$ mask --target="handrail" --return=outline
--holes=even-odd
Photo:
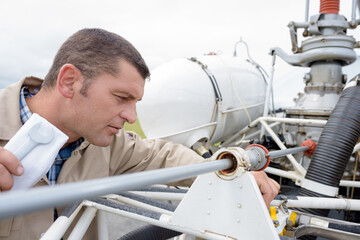
[[[47,187],[38,187],[27,190],[23,190],[0,193],[0,219],[54,207],[55,206],[63,206],[74,202],[74,201],[92,198],[112,193],[118,193],[129,190],[135,190],[147,186],[155,184],[162,184],[169,183],[194,177],[205,173],[227,169],[232,166],[232,161],[228,159],[218,160],[183,166],[139,172],[98,179],[89,180],[75,183],[69,183]]]

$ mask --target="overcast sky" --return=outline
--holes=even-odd
[[[188,57],[201,55],[212,51],[228,55],[232,55],[235,42],[242,38],[248,45],[253,59],[259,63],[269,72],[271,64],[271,58],[268,54],[271,47],[279,47],[291,54],[291,45],[287,25],[291,20],[301,22],[305,20],[305,0],[170,0],[42,0],[1,0],[0,8],[0,89],[28,75],[32,75],[44,78],[59,47],[71,34],[80,29],[87,27],[99,27],[117,33],[130,41],[141,53],[151,68],[167,60],[177,57]],[[292,69],[278,57],[275,77],[280,77],[287,74]],[[340,13],[351,19],[351,0],[341,0]],[[319,0],[312,0],[310,6],[310,16],[319,13]],[[360,40],[359,28],[356,32],[352,30],[348,32]],[[243,51],[243,47],[238,50]]]

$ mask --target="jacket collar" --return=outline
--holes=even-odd
[[[43,80],[30,76],[32,77],[27,77],[16,83],[10,85],[6,88],[0,90],[0,140],[8,140],[15,135],[15,134],[19,129],[22,125],[20,118],[20,105],[19,101],[20,95],[20,90],[23,85],[27,85],[30,89],[35,87],[40,88]]]

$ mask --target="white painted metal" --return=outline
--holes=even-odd
[[[296,181],[303,178],[299,175],[299,174],[293,171],[287,171],[271,167],[267,167],[264,171],[267,173],[276,175],[277,176],[283,177]]]
[[[343,210],[360,211],[360,200],[351,199],[335,198],[330,198],[308,197],[302,197],[298,196],[296,200],[292,199],[280,200],[274,200],[271,202],[271,206],[279,206],[285,202],[286,207],[291,208],[302,208],[309,209],[307,208],[324,209],[334,209]]]
[[[87,230],[96,214],[97,210],[96,208],[91,207],[87,207],[71,233],[68,239],[69,240],[75,240],[82,239]]]
[[[270,97],[273,91],[272,92],[274,74],[275,68],[275,64],[276,56],[277,55],[273,54],[272,59],[272,65],[271,72],[268,85],[267,85],[265,102],[264,106],[263,117],[267,117],[268,116],[270,101]],[[261,127],[260,137],[262,137],[264,135],[265,131],[264,126]]]
[[[109,240],[109,232],[106,215],[105,216],[105,212],[101,211],[98,211],[97,214],[97,219],[98,235],[98,239],[101,240]]]
[[[62,216],[58,217],[58,218],[45,233],[41,238],[41,240],[60,240],[63,236],[79,212],[83,205],[82,202],[76,209],[70,216],[71,217]]]
[[[237,138],[238,138],[251,129],[257,126],[262,120],[268,122],[280,122],[285,123],[302,124],[306,124],[304,125],[311,124],[323,126],[328,122],[326,120],[310,119],[289,118],[269,117],[259,117],[250,124],[242,129],[231,137],[229,137],[222,145],[223,147],[228,146],[230,142],[231,143]]]
[[[249,124],[250,119],[254,119],[262,114],[265,95],[265,88],[266,84],[259,70],[249,63],[239,58],[214,55],[210,56],[201,56],[197,58],[215,78],[222,97],[217,103],[213,86],[207,74],[199,63],[184,58],[180,59],[175,59],[153,70],[150,82],[146,83],[144,97],[137,107],[138,117],[145,135],[149,138],[164,138],[181,143],[189,147],[199,140],[205,138],[211,142],[215,142],[225,139],[245,126]],[[226,124],[227,128],[220,128]],[[218,133],[214,134],[218,127]]]
[[[279,239],[276,231],[267,209],[263,201],[261,194],[253,177],[249,172],[245,172],[238,177],[230,181],[223,180],[214,173],[210,173],[202,175],[197,178],[188,192],[177,208],[173,215],[169,221],[172,226],[180,226],[184,229],[195,229],[204,232],[210,232],[229,237],[231,239],[245,239],[249,240],[254,239]],[[261,225],[261,230],[258,229]]]
[[[265,129],[271,136],[280,148],[281,149],[287,149],[286,147],[275,133],[264,120],[260,120],[260,122]],[[306,172],[306,171],[297,161],[291,154],[286,155],[286,156],[290,161],[292,164],[295,170],[301,174],[301,176],[305,176]]]
[[[191,235],[197,236],[201,238],[207,239],[220,240],[229,240],[229,238],[208,232],[202,232],[194,230],[181,228],[182,227],[177,227],[169,225],[168,222],[171,216],[165,214],[161,215],[160,219],[158,220],[144,216],[129,212],[128,212],[118,209],[113,208],[103,205],[88,201],[84,201],[84,205],[93,207],[99,210],[107,212],[121,216],[128,217],[132,219],[140,221],[154,225],[170,229],[181,232],[183,231]]]
[[[342,180],[341,180],[339,185],[343,187],[351,187],[360,188],[360,182],[358,181]]]

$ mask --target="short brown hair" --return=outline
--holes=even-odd
[[[66,40],[58,51],[51,67],[43,82],[43,87],[45,88],[54,86],[57,80],[58,75],[62,66],[67,63],[73,64],[84,75],[85,79],[83,88],[81,92],[86,95],[87,88],[90,86],[92,80],[100,74],[105,72],[115,76],[119,71],[118,66],[119,60],[125,60],[132,64],[138,71],[145,80],[150,74],[149,70],[145,62],[139,53],[132,44],[122,37],[114,33],[101,29],[94,28],[96,29],[83,29],[75,33]]]

